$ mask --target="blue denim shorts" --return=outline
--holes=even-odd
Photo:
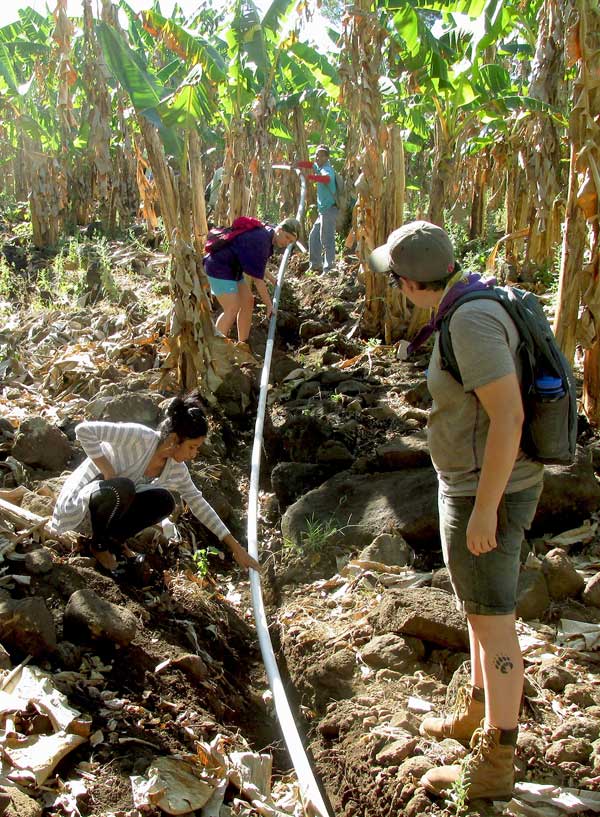
[[[505,615],[514,612],[516,605],[517,585],[519,576],[521,548],[525,530],[529,529],[533,520],[543,485],[539,483],[524,490],[504,495],[498,509],[498,525],[496,534],[497,548],[489,552],[477,556],[471,553],[466,546],[466,530],[475,502],[475,496],[447,496],[440,492],[439,498],[440,531],[444,561],[448,569],[457,600],[457,607],[466,614],[483,615]]]
[[[236,281],[227,279],[221,279],[207,276],[210,286],[212,294],[216,296],[224,294],[237,294],[240,283],[243,283],[243,280]]]

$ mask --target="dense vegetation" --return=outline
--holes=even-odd
[[[538,281],[558,289],[555,331],[571,360],[578,344],[584,349],[584,406],[592,422],[598,422],[600,383],[596,322],[598,318],[598,118],[600,98],[596,82],[600,15],[595,4],[584,1],[455,0],[451,2],[411,0],[359,0],[354,5],[326,4],[331,47],[325,52],[306,41],[305,24],[314,6],[293,0],[275,0],[262,15],[252,0],[235,0],[216,9],[206,0],[188,20],[177,9],[168,20],[157,5],[137,16],[126,3],[103,0],[101,19],[93,18],[91,0],[84,0],[81,20],[67,17],[65,0],[61,0],[48,17],[25,8],[14,23],[0,29],[0,188],[5,218],[17,218],[16,204],[28,200],[32,241],[38,249],[57,249],[83,226],[95,223],[106,237],[127,231],[141,213],[151,234],[158,231],[171,255],[170,293],[173,303],[168,366],[184,387],[201,380],[208,396],[224,374],[209,351],[213,334],[200,257],[208,227],[202,190],[217,162],[225,171],[214,220],[222,224],[243,212],[270,218],[295,210],[299,185],[293,173],[272,170],[272,165],[307,157],[317,143],[327,141],[356,198],[349,241],[361,259],[405,219],[421,216],[448,226],[470,266],[480,268],[484,259],[500,276],[534,286]],[[362,334],[392,342],[413,332],[424,317],[414,313],[384,277],[365,271],[366,297]],[[10,279],[7,255],[0,279]]]

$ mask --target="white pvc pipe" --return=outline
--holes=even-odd
[[[275,708],[284,739],[297,776],[305,812],[310,815],[316,814],[322,817],[330,817],[307,756],[291,710],[277,664],[269,633],[263,599],[259,572],[250,569],[250,580],[255,621],[260,647],[272,694]],[[273,300],[273,308],[265,352],[261,381],[252,455],[248,507],[247,541],[249,553],[258,560],[257,530],[258,492],[264,423],[271,363],[273,352],[277,313],[285,271],[293,245],[286,247],[279,269]],[[301,195],[296,218],[301,219],[304,213],[306,193],[305,175],[297,171],[301,184]],[[291,170],[287,165],[280,168]]]

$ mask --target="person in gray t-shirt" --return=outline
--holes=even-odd
[[[450,737],[472,747],[463,765],[436,767],[425,774],[420,783],[435,796],[449,791],[460,778],[467,786],[467,799],[511,797],[514,785],[514,757],[523,684],[523,663],[515,625],[516,593],[523,536],[533,520],[542,487],[543,465],[526,458],[519,448],[524,419],[517,348],[519,337],[515,325],[500,303],[481,299],[459,305],[450,319],[451,341],[463,383],[441,368],[437,336],[428,369],[428,385],[434,400],[427,429],[431,456],[438,475],[441,545],[459,607],[467,616],[470,644],[471,686],[461,689],[454,712],[445,717],[426,717],[421,725],[421,733],[440,740]],[[374,271],[387,272],[399,283],[405,296],[417,306],[442,311],[468,283],[455,260],[451,241],[443,229],[426,221],[415,221],[395,230],[368,260]],[[475,281],[471,286],[481,289],[484,285]]]

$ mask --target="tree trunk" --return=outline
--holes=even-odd
[[[245,164],[248,155],[246,135],[243,124],[239,118],[233,118],[230,123],[230,128],[226,135],[226,146],[223,166],[224,172],[215,211],[215,223],[219,226],[229,226],[236,216],[245,215],[250,198],[250,190],[246,189]],[[242,186],[244,192],[239,191]]]
[[[553,210],[555,201],[562,186],[560,137],[553,117],[547,112],[533,112],[526,119],[521,132],[520,165],[524,168],[531,204],[529,220],[530,232],[526,247],[525,268],[531,275],[541,269],[550,268],[554,260],[554,250],[560,239],[554,228]],[[545,0],[538,18],[540,22],[535,57],[531,66],[530,96],[554,107],[563,108],[562,100],[564,85],[564,24],[562,6],[557,0]]]
[[[163,148],[156,129],[143,115],[139,114],[137,118],[139,126],[143,136],[149,162],[153,175],[162,215],[168,240],[171,241],[173,233],[179,225],[179,211],[178,192],[176,188],[173,173],[166,160]],[[187,213],[187,219],[191,218],[191,213]]]
[[[441,111],[438,111],[438,116],[435,123],[435,150],[432,173],[429,209],[427,219],[431,222],[440,226],[444,227],[444,213],[447,203],[447,194],[449,183],[454,167],[454,146],[448,134],[446,125],[441,116]]]
[[[489,166],[489,159],[487,153],[477,158],[472,192],[469,237],[471,241],[480,238],[484,235],[485,227],[486,197],[488,172]]]
[[[357,252],[361,262],[361,270],[365,279],[365,309],[362,320],[362,328],[368,336],[382,334],[385,320],[385,293],[387,286],[387,276],[373,273],[366,262],[370,252],[387,238],[387,226],[384,222],[383,180],[384,176],[382,149],[382,109],[379,79],[381,74],[384,33],[375,14],[370,13],[371,3],[367,0],[359,0],[346,14],[343,33],[344,79],[342,90],[343,102],[351,113],[352,125],[360,134],[360,156],[364,185],[359,189],[356,207],[356,226]]]
[[[570,162],[569,185],[559,288],[559,303],[555,321],[556,335],[567,358],[573,361],[576,341],[585,334],[582,344],[587,346],[584,362],[584,408],[591,424],[600,425],[600,385],[598,344],[600,337],[600,283],[598,247],[600,208],[600,93],[597,80],[600,69],[600,54],[597,47],[600,36],[600,9],[594,5],[573,0],[567,5],[566,68],[576,67],[577,74],[573,83],[571,112],[569,118]],[[579,325],[580,298],[586,307]],[[591,226],[586,231],[586,220]],[[585,256],[590,260],[584,264]]]
[[[506,219],[505,234],[510,235],[520,232],[527,223],[528,212],[527,207],[527,196],[525,180],[518,167],[516,157],[514,156],[509,159],[509,168],[507,176],[505,201],[506,211]],[[505,242],[505,257],[512,279],[517,280],[520,269],[520,264],[518,248],[524,240],[511,238]]]
[[[208,230],[204,193],[205,187],[205,178],[202,164],[200,139],[196,131],[191,131],[189,145],[189,159],[191,179],[193,239],[194,246],[197,256],[201,257],[203,253]]]
[[[39,249],[55,247],[62,228],[62,218],[67,200],[65,179],[57,160],[42,153],[41,145],[37,144],[30,146],[27,152],[27,158],[30,171],[30,210],[34,245]]]
[[[84,56],[83,69],[88,107],[87,120],[89,124],[89,134],[84,175],[90,179],[87,191],[88,201],[83,203],[91,213],[96,202],[98,207],[98,217],[105,235],[110,235],[112,231],[110,206],[113,179],[118,179],[118,174],[114,174],[110,150],[112,114],[112,104],[104,74],[104,58],[96,40],[91,0],[84,0]]]

